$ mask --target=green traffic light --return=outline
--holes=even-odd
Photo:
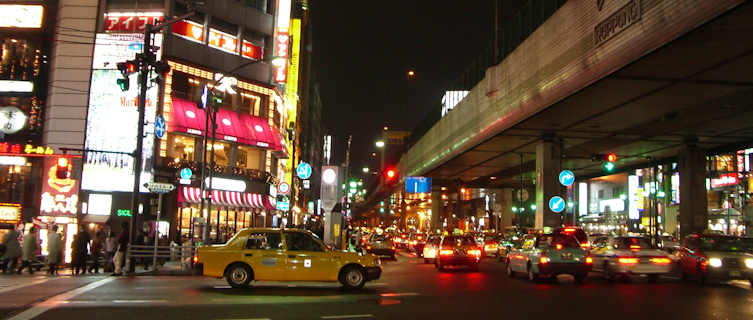
[[[128,78],[125,78],[121,79],[117,79],[116,82],[122,91],[125,92],[129,90],[130,85],[129,81],[130,82]]]
[[[606,171],[608,172],[612,172],[614,170],[615,166],[615,164],[611,162],[605,162],[603,166]]]

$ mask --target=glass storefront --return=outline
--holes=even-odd
[[[209,217],[205,216],[203,218],[208,219],[208,224],[211,225],[209,234],[212,241],[225,242],[241,229],[252,227],[263,227],[265,214],[259,209],[224,207],[214,207]],[[178,211],[178,227],[181,236],[187,238],[193,235],[198,236],[203,232],[195,222],[193,234],[191,230],[191,221],[196,222],[196,218],[201,217],[199,214],[199,204],[183,204]]]

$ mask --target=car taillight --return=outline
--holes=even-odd
[[[196,264],[199,262],[199,258],[198,255],[194,255],[193,258],[193,263]]]
[[[587,256],[585,260],[585,263],[588,264],[592,264],[593,262],[593,258],[589,256]]]
[[[591,245],[590,244],[586,242],[587,243],[584,243],[580,244],[581,248],[586,249],[586,250],[590,249]]]
[[[451,255],[453,254],[453,250],[449,249],[443,249],[441,250],[440,251],[440,255]]]
[[[621,257],[619,259],[618,257],[618,262],[622,264],[636,264],[638,263],[638,259],[637,258]]]
[[[630,245],[629,247],[631,251],[637,251],[641,249],[641,246],[639,245]]]
[[[411,243],[412,245],[416,245],[417,243],[416,239],[415,241],[414,239]]]
[[[574,232],[577,230],[574,228],[565,228],[564,227],[563,232],[570,233]]]
[[[366,249],[369,250],[371,249],[371,246],[366,246]]]
[[[556,250],[562,250],[563,246],[563,245],[558,243],[558,244],[555,245]]]
[[[391,249],[394,250],[397,248],[394,246],[392,246]]]
[[[547,264],[551,261],[550,260],[549,258],[545,256],[541,256],[539,260],[539,263],[542,264]]]
[[[655,258],[651,258],[651,262],[655,263],[656,264],[669,264],[671,263],[671,259],[667,258],[659,257]]]
[[[479,256],[481,255],[481,251],[477,249],[470,249],[472,250],[467,250],[467,253],[468,255]]]

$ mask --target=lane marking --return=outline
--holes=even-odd
[[[3,293],[30,286],[46,282],[53,279],[60,279],[58,278],[44,278],[46,279],[42,279],[26,283],[18,284],[20,285],[11,285],[0,289],[0,293]]]
[[[218,319],[213,319],[216,320],[272,320],[269,318],[220,318]]]
[[[321,316],[322,319],[341,319],[360,318],[372,318],[375,316],[372,314],[359,314],[355,315],[339,315],[325,316]]]
[[[22,312],[6,320],[30,320],[49,310],[64,304],[69,300],[74,297],[113,281],[116,278],[110,277],[103,279],[84,286],[55,296],[45,301],[41,302]]]
[[[420,293],[412,292],[407,292],[403,293],[383,293],[379,295],[382,297],[392,297],[411,296],[418,296],[419,294]]]
[[[112,300],[113,303],[165,303],[168,301],[166,300]]]

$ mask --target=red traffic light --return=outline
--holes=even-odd
[[[617,159],[617,155],[613,153],[610,153],[606,155],[606,161],[609,162],[615,162]]]
[[[396,176],[396,174],[395,170],[391,169],[387,170],[385,174],[386,174],[387,178],[392,179]]]

